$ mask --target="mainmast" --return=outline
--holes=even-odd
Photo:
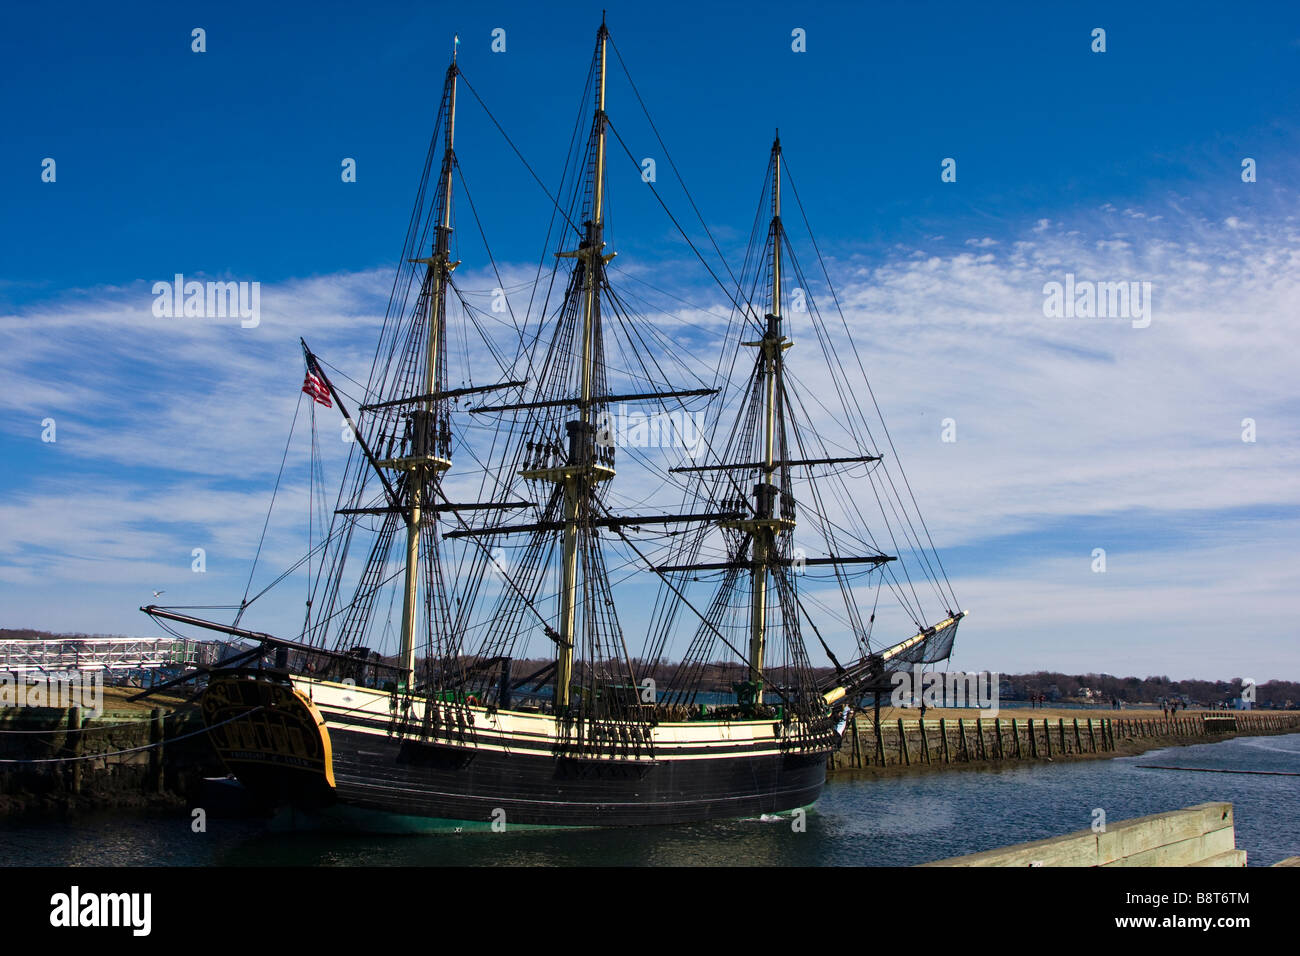
[[[771,222],[772,262],[771,310],[766,317],[767,325],[766,333],[760,341],[744,343],[761,349],[765,381],[764,404],[764,455],[760,481],[755,487],[755,519],[744,523],[752,535],[752,555],[753,561],[749,680],[753,687],[755,703],[762,703],[764,664],[768,611],[767,602],[768,568],[772,558],[777,555],[776,538],[777,531],[793,529],[795,521],[775,516],[775,505],[780,489],[774,478],[776,473],[777,413],[783,354],[792,344],[781,333],[782,248],[781,203],[781,148],[778,134],[772,146],[773,192],[773,214]]]
[[[444,151],[436,201],[438,212],[432,255],[411,261],[427,265],[425,280],[427,343],[425,353],[424,398],[419,407],[411,412],[409,450],[405,458],[383,463],[407,472],[407,534],[399,664],[405,677],[405,690],[414,685],[415,650],[419,599],[421,525],[426,487],[451,465],[450,459],[437,456],[435,400],[442,384],[439,380],[447,285],[452,271],[458,263],[449,262],[449,248],[456,103],[456,79],[458,74],[455,46],[452,63],[447,70],[443,94],[446,114]]]
[[[562,570],[555,693],[556,714],[563,714],[569,706],[574,654],[577,637],[579,517],[582,503],[587,502],[595,483],[613,477],[613,470],[596,462],[594,452],[596,425],[591,421],[593,369],[593,331],[599,325],[600,289],[603,267],[613,256],[603,255],[603,212],[606,126],[605,99],[608,30],[603,20],[598,32],[597,73],[597,102],[594,121],[595,157],[590,215],[585,224],[586,233],[578,251],[558,255],[578,258],[583,270],[583,296],[580,353],[581,398],[579,419],[566,423],[569,444],[567,465],[546,475],[524,471],[524,477],[544,477],[562,484],[564,507],[564,525],[562,535]]]
[[[572,727],[574,746],[580,747],[594,720],[643,721],[645,710],[625,692],[636,683],[634,668],[618,621],[598,529],[621,530],[645,525],[741,518],[740,511],[696,514],[613,515],[602,502],[602,483],[615,477],[613,443],[597,439],[603,412],[614,401],[656,401],[717,394],[714,388],[652,390],[612,395],[607,376],[602,300],[626,319],[617,301],[607,299],[606,267],[615,254],[605,252],[604,227],[608,120],[606,112],[607,55],[611,37],[602,19],[589,75],[594,98],[594,120],[581,159],[583,171],[578,249],[556,252],[556,257],[574,260],[533,401],[478,406],[469,410],[475,414],[527,411],[526,430],[540,442],[526,441],[520,478],[550,485],[540,520],[523,524],[468,527],[449,531],[444,538],[529,534],[533,558],[519,572],[533,579],[526,586],[528,595],[543,587],[542,577],[559,565],[558,619],[544,631],[556,646],[553,701],[557,718]],[[479,647],[482,660],[499,662],[500,683],[489,677],[486,665],[476,677],[480,691],[508,701],[508,668],[519,640],[527,640],[526,631],[512,624],[496,631]],[[497,620],[517,621],[519,605],[529,602],[524,590],[513,588],[503,599]],[[585,665],[580,681],[574,671],[580,658]],[[638,337],[628,339],[632,349],[644,345]],[[554,534],[559,536],[558,555],[551,551]],[[627,740],[645,740],[640,731]],[[573,687],[582,686],[580,701]]]

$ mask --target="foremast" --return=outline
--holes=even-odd
[[[754,517],[734,525],[752,535],[752,580],[749,660],[749,680],[755,705],[763,702],[764,665],[768,619],[767,595],[769,562],[778,552],[776,539],[779,532],[793,532],[795,522],[792,511],[789,517],[777,516],[775,506],[781,487],[774,480],[777,471],[778,411],[784,352],[794,344],[782,334],[781,295],[782,291],[781,154],[779,135],[774,140],[771,155],[773,211],[770,227],[772,249],[771,272],[771,310],[766,316],[766,331],[761,340],[743,343],[761,349],[764,399],[764,453],[760,480],[754,487]]]
[[[725,570],[747,572],[748,582],[735,574],[725,577],[710,612],[714,618],[698,631],[669,690],[675,702],[693,703],[703,665],[714,646],[711,638],[733,606],[737,611],[737,630],[747,630],[746,679],[733,685],[741,713],[761,715],[778,712],[764,702],[769,692],[778,698],[783,716],[801,721],[803,740],[817,742],[826,702],[816,684],[801,633],[801,619],[806,617],[837,670],[841,670],[797,594],[797,575],[807,566],[832,566],[845,594],[849,593],[839,567],[845,565],[882,565],[897,559],[884,553],[841,554],[816,492],[810,492],[814,531],[825,539],[829,554],[810,558],[793,547],[797,503],[793,491],[794,469],[879,462],[878,455],[794,457],[792,451],[813,451],[791,412],[785,386],[785,353],[794,343],[785,335],[783,302],[788,244],[782,220],[783,157],[779,135],[774,139],[769,156],[771,216],[766,235],[772,251],[759,257],[759,268],[768,269],[769,308],[759,329],[761,338],[740,343],[758,351],[746,388],[747,400],[738,410],[731,436],[724,442],[721,463],[671,467],[672,473],[717,474],[705,492],[713,501],[730,501],[734,492],[745,493],[729,474],[748,473],[754,480],[743,515],[725,518],[717,523],[725,532],[728,560],[667,564],[656,569],[662,572]],[[783,662],[773,667],[774,648],[783,652]]]

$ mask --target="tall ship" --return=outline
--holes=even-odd
[[[368,376],[353,378],[302,343],[306,372],[295,423],[311,419],[312,533],[307,553],[275,580],[308,580],[301,630],[279,636],[251,627],[263,591],[236,604],[231,624],[182,606],[141,608],[167,629],[199,627],[229,635],[231,656],[199,677],[198,704],[218,755],[254,798],[303,822],[397,831],[675,824],[789,812],[817,801],[849,709],[899,668],[946,660],[963,617],[895,453],[819,251],[819,274],[804,275],[783,221],[783,200],[800,207],[778,136],[771,146],[755,225],[741,270],[733,273],[682,183],[700,226],[690,236],[606,110],[607,79],[620,56],[602,19],[564,175],[553,190],[523,160],[523,183],[540,186],[552,210],[544,257],[535,274],[502,277],[456,154],[458,100],[480,100],[453,55],[386,315]],[[704,302],[662,287],[669,269],[616,263],[607,214],[620,189],[649,191],[716,292]],[[349,447],[337,493],[323,508],[327,456],[314,432],[318,407],[343,416]],[[485,104],[474,130],[524,158]],[[893,610],[891,640],[875,636],[882,601]],[[462,285],[457,273],[492,277],[488,294]],[[647,111],[662,165],[674,166]],[[481,240],[478,262],[457,259]],[[830,643],[855,648],[841,662]]]

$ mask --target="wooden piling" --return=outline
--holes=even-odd
[[[899,746],[901,754],[903,758],[904,765],[910,766],[910,758],[909,754],[906,734],[904,728],[903,721],[900,717],[897,722],[899,738]]]
[[[1000,725],[1000,718],[994,718],[994,729],[996,741],[997,752],[997,756],[999,760],[1005,759],[1005,754],[1002,733]]]
[[[963,719],[958,718],[958,729],[960,745],[960,752],[964,762],[969,762],[971,758],[964,729],[964,724]]]
[[[81,722],[80,711],[79,707],[71,707],[68,712],[67,721],[66,747],[67,755],[72,758],[70,765],[70,786],[73,795],[81,793],[82,777],[82,765],[83,761],[76,759],[81,753],[81,739],[84,735],[81,731]]]
[[[1063,755],[1068,753],[1065,734],[1065,727],[1063,718],[1058,718],[1058,725],[1060,744],[1060,751]]]
[[[150,732],[150,744],[153,745],[149,751],[149,781],[153,792],[160,793],[163,789],[163,708],[153,708],[151,713]]]
[[[942,743],[943,762],[946,764],[951,762],[949,743],[945,719],[940,717],[939,725]]]
[[[1052,751],[1050,735],[1050,725],[1047,719],[1043,717],[1042,721],[1042,725],[1044,736],[1046,755],[1049,759],[1052,757]]]
[[[1073,718],[1073,726],[1075,745],[1075,753],[1080,754],[1083,752],[1079,727],[1077,718]]]
[[[931,761],[928,743],[928,738],[923,718],[919,718],[918,721],[922,751],[923,762],[930,765]]]
[[[1032,717],[1027,720],[1027,737],[1029,744],[1030,756],[1033,760],[1038,758],[1037,744],[1033,724],[1035,724]]]
[[[983,733],[982,718],[977,717],[975,730],[976,738],[976,753],[979,760],[987,760],[987,753]]]
[[[1093,720],[1090,716],[1087,720],[1089,737],[1090,739],[1090,752],[1095,753],[1097,752],[1097,744],[1096,737],[1093,726]]]

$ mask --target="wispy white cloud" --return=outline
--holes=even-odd
[[[1216,645],[1213,635],[1252,635],[1251,677],[1298,676],[1293,636],[1279,623],[1297,583],[1287,558],[1300,491],[1295,479],[1300,421],[1294,387],[1294,303],[1300,300],[1300,233],[1293,219],[1191,214],[1173,197],[1166,204],[1026,222],[1018,235],[965,239],[957,252],[902,248],[883,263],[846,257],[829,262],[848,322],[938,548],[990,549],[989,566],[957,574],[957,593],[978,611],[964,632],[997,665],[1220,674],[1245,652]],[[0,593],[47,613],[12,623],[96,630],[140,628],[116,608],[134,607],[144,583],[169,582],[181,592],[195,539],[210,541],[221,555],[252,555],[300,382],[299,334],[337,366],[360,380],[368,369],[392,277],[383,270],[304,279],[263,288],[261,326],[242,330],[236,320],[154,318],[148,281],[60,296],[0,317],[1,429],[21,451],[0,511]],[[689,283],[661,292],[664,271],[620,263],[623,291],[670,310],[655,319],[666,336],[692,342],[681,358],[694,374],[706,377],[717,364],[705,345],[726,328],[726,303],[716,288]],[[1043,314],[1043,285],[1070,275],[1093,281],[1150,282],[1153,312],[1149,328],[1121,319],[1052,319]],[[1199,516],[1211,539],[1184,554],[1163,546],[1111,548],[1112,567],[1104,577],[1088,572],[1088,552],[1111,543],[1060,530],[1105,516],[1132,516],[1138,533]],[[796,315],[791,321],[790,374],[815,409],[837,407],[817,346]],[[619,501],[670,505],[672,488],[630,468],[620,470]],[[485,270],[459,278],[505,342],[513,321],[486,304],[497,279]],[[1043,534],[1040,560],[1007,559],[1000,541]],[[290,562],[301,539],[277,524],[267,561]],[[480,381],[500,377],[486,350],[466,337]],[[76,606],[60,597],[87,580],[96,583],[95,602]],[[57,446],[41,444],[39,421],[49,416],[60,423]],[[522,287],[534,267],[505,267],[506,289]],[[828,442],[844,437],[831,416],[815,413]],[[305,509],[305,491],[295,478],[286,507]],[[957,442],[940,441],[943,419],[955,422]],[[1245,418],[1254,419],[1258,441],[1241,441]],[[340,437],[327,466],[339,467],[346,452]],[[812,285],[823,314],[833,308],[826,293]],[[321,432],[338,435],[336,414]],[[511,291],[520,320],[526,302]]]

